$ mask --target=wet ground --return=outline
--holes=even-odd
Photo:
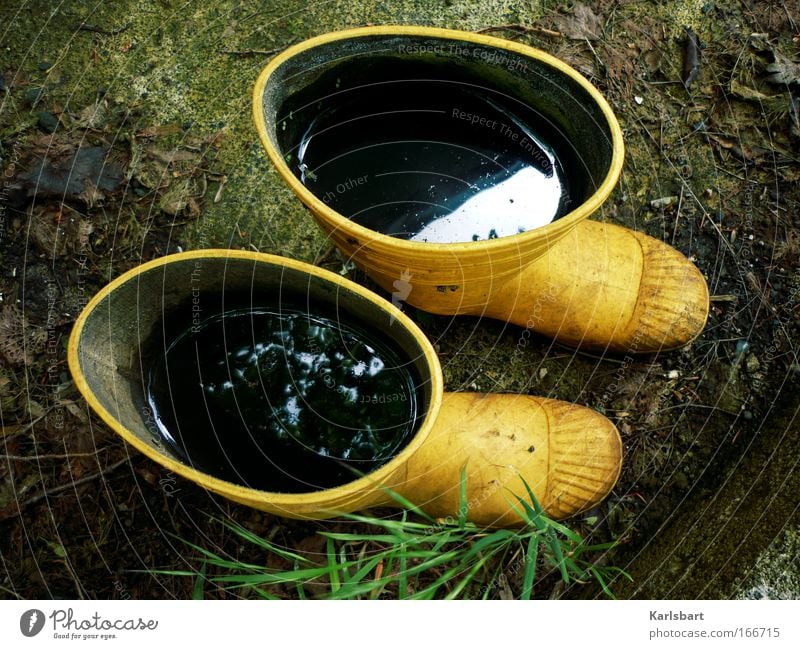
[[[569,8],[566,3],[486,1],[327,2],[310,11],[302,2],[184,4],[165,1],[97,3],[6,2],[0,10],[0,298],[0,452],[0,591],[4,597],[188,597],[192,580],[154,576],[148,570],[198,566],[179,539],[245,558],[251,553],[208,517],[230,518],[279,543],[307,552],[320,551],[314,531],[342,527],[344,523],[296,523],[239,507],[197,488],[129,449],[88,411],[71,382],[65,363],[65,345],[73,321],[88,298],[112,278],[143,261],[185,248],[230,247],[276,253],[318,264],[373,286],[336,255],[262,153],[250,116],[250,89],[260,69],[278,50],[313,34],[368,23],[412,23],[491,32],[545,49],[575,66],[607,96],[623,127],[628,155],[619,187],[596,217],[635,228],[670,243],[694,260],[709,281],[713,306],[705,333],[685,350],[640,358],[632,364],[573,351],[541,339],[528,346],[526,362],[513,362],[520,330],[501,323],[409,313],[438,346],[448,390],[522,392],[568,400],[595,408],[615,420],[626,445],[625,467],[619,485],[602,506],[570,524],[599,540],[618,539],[621,546],[603,560],[628,569],[635,581],[615,586],[622,597],[797,597],[799,439],[800,253],[800,117],[800,7],[797,2],[632,2],[608,0]],[[593,590],[556,590],[546,577],[535,591],[540,596],[589,597]],[[701,47],[687,50],[687,25],[697,34]]]

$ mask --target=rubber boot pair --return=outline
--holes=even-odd
[[[565,518],[594,506],[609,494],[619,476],[623,447],[613,422],[587,407],[527,395],[443,393],[441,370],[430,342],[400,310],[362,287],[327,271],[283,258],[241,251],[196,251],[159,259],[126,273],[101,291],[80,315],[70,340],[69,361],[77,386],[102,418],[131,444],[172,471],[233,500],[285,516],[318,518],[371,506],[400,504],[390,490],[438,518],[465,516],[482,526],[509,526],[522,522],[514,506],[529,488],[550,517]],[[470,314],[502,319],[575,346],[622,352],[646,352],[677,347],[693,339],[705,325],[709,296],[702,275],[680,253],[641,233],[585,219],[604,202],[617,182],[623,159],[622,135],[609,105],[581,75],[553,57],[523,45],[467,33],[416,27],[375,27],[328,34],[294,46],[271,61],[260,76],[254,92],[254,115],[261,140],[274,164],[338,248],[395,298],[431,312],[446,315]],[[302,493],[271,493],[228,482],[198,470],[161,443],[151,415],[142,405],[142,371],[134,362],[140,335],[159,329],[164,313],[203,294],[247,290],[255,297],[289,289],[306,296],[309,305],[328,304],[390,333],[423,378],[425,414],[412,439],[388,462],[365,476],[339,486]],[[425,243],[382,234],[332,209],[337,195],[353,197],[368,174],[334,184],[331,194],[313,192],[314,177],[322,170],[309,168],[302,162],[302,147],[308,145],[315,116],[325,109],[326,98],[362,87],[422,80],[455,84],[529,107],[571,146],[574,209],[544,226],[510,236],[458,243]],[[467,494],[461,493],[461,475],[466,476]],[[453,120],[466,114],[455,106]]]

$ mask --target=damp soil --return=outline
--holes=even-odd
[[[800,490],[800,436],[796,434],[800,424],[800,401],[796,389],[787,386],[774,401],[773,417],[762,421],[744,447],[731,458],[720,474],[700,482],[686,496],[685,504],[663,521],[660,528],[636,554],[629,554],[631,582],[619,585],[618,596],[653,599],[676,599],[693,598],[726,599],[733,597],[797,599],[800,594],[796,589],[796,568],[791,567],[791,554],[787,564],[781,566],[784,579],[795,584],[792,590],[778,587],[778,581],[767,565],[757,567],[754,559],[780,543],[783,533],[796,531],[800,522],[800,507],[796,498]]]
[[[0,10],[0,372],[0,597],[185,598],[193,595],[194,580],[149,573],[156,569],[199,569],[198,554],[178,539],[244,561],[291,567],[243,545],[209,517],[236,522],[288,549],[314,557],[323,551],[317,531],[348,532],[350,523],[292,521],[254,511],[210,494],[126,447],[82,402],[66,368],[66,341],[78,312],[102,285],[140,263],[184,248],[229,247],[281,254],[325,267],[376,290],[365,276],[337,254],[260,150],[250,118],[250,90],[259,71],[276,52],[305,37],[364,23],[415,23],[482,31],[537,46],[575,66],[607,97],[623,127],[627,155],[619,187],[594,217],[640,230],[676,247],[696,263],[707,278],[713,300],[704,334],[683,350],[628,359],[579,353],[496,321],[437,317],[403,306],[436,345],[448,389],[527,393],[585,404],[612,418],[622,434],[626,456],[620,482],[603,504],[568,523],[593,541],[617,540],[617,548],[596,560],[627,569],[635,581],[613,585],[623,597],[728,597],[779,592],[763,581],[782,541],[798,537],[797,464],[800,315],[800,161],[797,3],[720,2],[558,3],[510,3],[503,0],[400,0],[392,3],[326,2],[311,12],[299,1],[173,7],[170,2],[52,3],[7,1]],[[534,589],[536,597],[595,597],[593,589],[563,588],[544,565]],[[520,575],[509,566],[504,587],[492,582],[480,586],[491,598],[517,595]],[[205,597],[254,596],[207,588]],[[274,596],[293,595],[276,585]]]

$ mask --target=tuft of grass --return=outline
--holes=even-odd
[[[243,595],[277,599],[287,592],[300,599],[315,598],[346,600],[392,598],[401,599],[488,599],[494,590],[511,581],[518,584],[516,597],[526,600],[533,598],[538,570],[556,571],[563,584],[597,582],[608,597],[614,597],[609,587],[610,577],[632,578],[620,568],[596,565],[589,557],[612,548],[616,543],[589,544],[572,529],[547,517],[528,485],[526,497],[514,496],[511,505],[525,523],[518,529],[484,530],[467,521],[466,474],[462,469],[458,519],[435,520],[398,494],[388,491],[406,510],[397,518],[381,518],[359,514],[342,514],[343,518],[356,524],[358,531],[346,533],[323,531],[317,533],[326,539],[323,560],[303,556],[256,535],[236,523],[214,519],[241,540],[263,552],[273,560],[254,565],[227,558],[188,541],[182,541],[197,552],[200,564],[199,570],[156,571],[160,574],[195,578],[193,597],[204,597],[204,585]],[[266,567],[279,562],[289,567],[281,569]]]

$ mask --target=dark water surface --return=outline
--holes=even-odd
[[[368,473],[393,457],[412,437],[419,416],[414,373],[398,349],[361,325],[283,305],[280,309],[268,307],[231,310],[210,317],[169,339],[150,371],[146,398],[153,409],[165,442],[195,467],[220,478],[259,489],[280,492],[301,492],[336,486],[353,480],[358,472]]]
[[[314,114],[289,160],[291,168],[311,191],[336,211],[373,230],[414,241],[444,243],[482,240],[517,234],[549,223],[573,209],[567,168],[578,166],[569,161],[572,148],[540,114],[501,95],[465,84],[434,80],[406,80],[372,84],[330,95],[313,107]]]

